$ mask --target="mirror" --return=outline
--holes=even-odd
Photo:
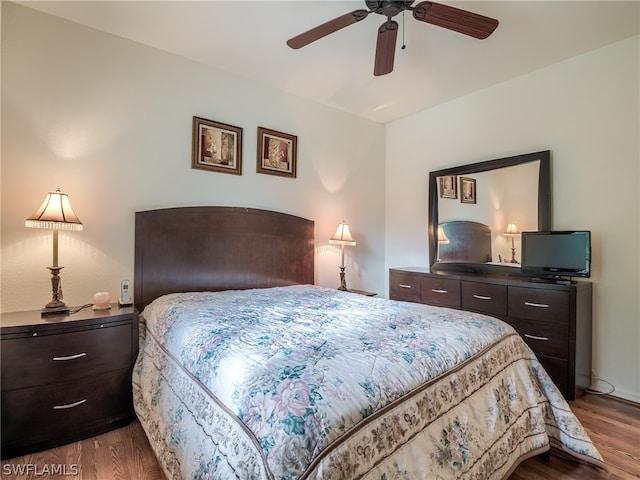
[[[546,231],[551,229],[550,170],[550,150],[458,166],[429,173],[429,251],[431,270],[436,270],[482,273],[520,274],[520,231]]]

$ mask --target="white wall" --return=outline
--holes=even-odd
[[[425,265],[428,261],[427,238],[427,180],[429,171],[456,165],[548,149],[552,152],[553,229],[591,229],[593,236],[593,270],[591,280],[594,284],[593,317],[593,367],[598,375],[616,386],[615,395],[640,402],[640,268],[638,256],[640,250],[639,143],[639,36],[626,40],[422,112],[387,125],[386,186],[386,268]]]
[[[24,228],[24,220],[38,208],[47,193],[59,187],[69,195],[74,210],[84,224],[84,232],[60,232],[60,254],[65,302],[71,306],[90,302],[94,292],[107,289],[116,298],[121,278],[133,279],[134,211],[181,205],[224,205],[271,209],[315,220],[316,236],[316,284],[332,287],[339,286],[339,250],[327,242],[341,220],[347,220],[358,245],[346,248],[347,285],[384,294],[384,126],[270,89],[249,81],[185,59],[13,4],[2,2],[2,277],[1,311],[41,308],[51,298],[49,270],[52,246],[51,231]],[[191,169],[192,119],[193,115],[243,127],[243,174],[239,176]],[[298,170],[296,180],[256,173],[257,126],[298,135]]]

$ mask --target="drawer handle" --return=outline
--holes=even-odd
[[[490,300],[493,298],[490,296],[486,296],[474,294],[473,297],[477,299],[484,300]]]
[[[67,404],[61,405],[54,405],[53,408],[55,410],[60,410],[73,408],[78,406],[86,402],[87,401],[86,399],[82,399],[82,400],[75,402]]]
[[[526,301],[524,302],[526,306],[541,308],[549,308],[549,305],[547,304],[543,304],[539,303],[529,302]]]
[[[413,287],[411,285],[403,284],[402,284],[397,285],[401,288],[410,289]]]
[[[53,357],[52,361],[65,361],[77,359],[85,356],[88,354],[85,352],[77,354],[68,356],[58,357]]]
[[[549,341],[549,339],[548,337],[544,337],[527,334],[525,332],[524,336],[530,339],[542,341]]]
[[[447,290],[439,289],[431,289],[431,291],[435,293],[444,294],[448,293],[448,291]]]

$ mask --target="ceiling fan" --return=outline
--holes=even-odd
[[[288,40],[287,45],[294,49],[300,48],[341,29],[365,19],[370,13],[374,13],[386,16],[387,20],[379,27],[378,32],[375,57],[374,76],[380,76],[390,73],[393,69],[398,28],[398,23],[391,18],[406,10],[412,11],[414,19],[445,28],[480,39],[486,39],[498,26],[498,20],[457,8],[424,0],[413,7],[414,0],[400,0],[396,1],[386,0],[364,0],[369,10],[361,9],[355,10],[317,26]]]

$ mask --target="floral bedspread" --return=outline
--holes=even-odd
[[[368,297],[308,285],[253,290],[175,294],[158,298],[142,313],[140,353],[133,374],[135,410],[169,479],[356,479],[373,480],[428,479],[505,479],[521,460],[555,447],[604,469],[600,455],[554,385],[527,346],[510,326],[496,319],[475,313]]]

